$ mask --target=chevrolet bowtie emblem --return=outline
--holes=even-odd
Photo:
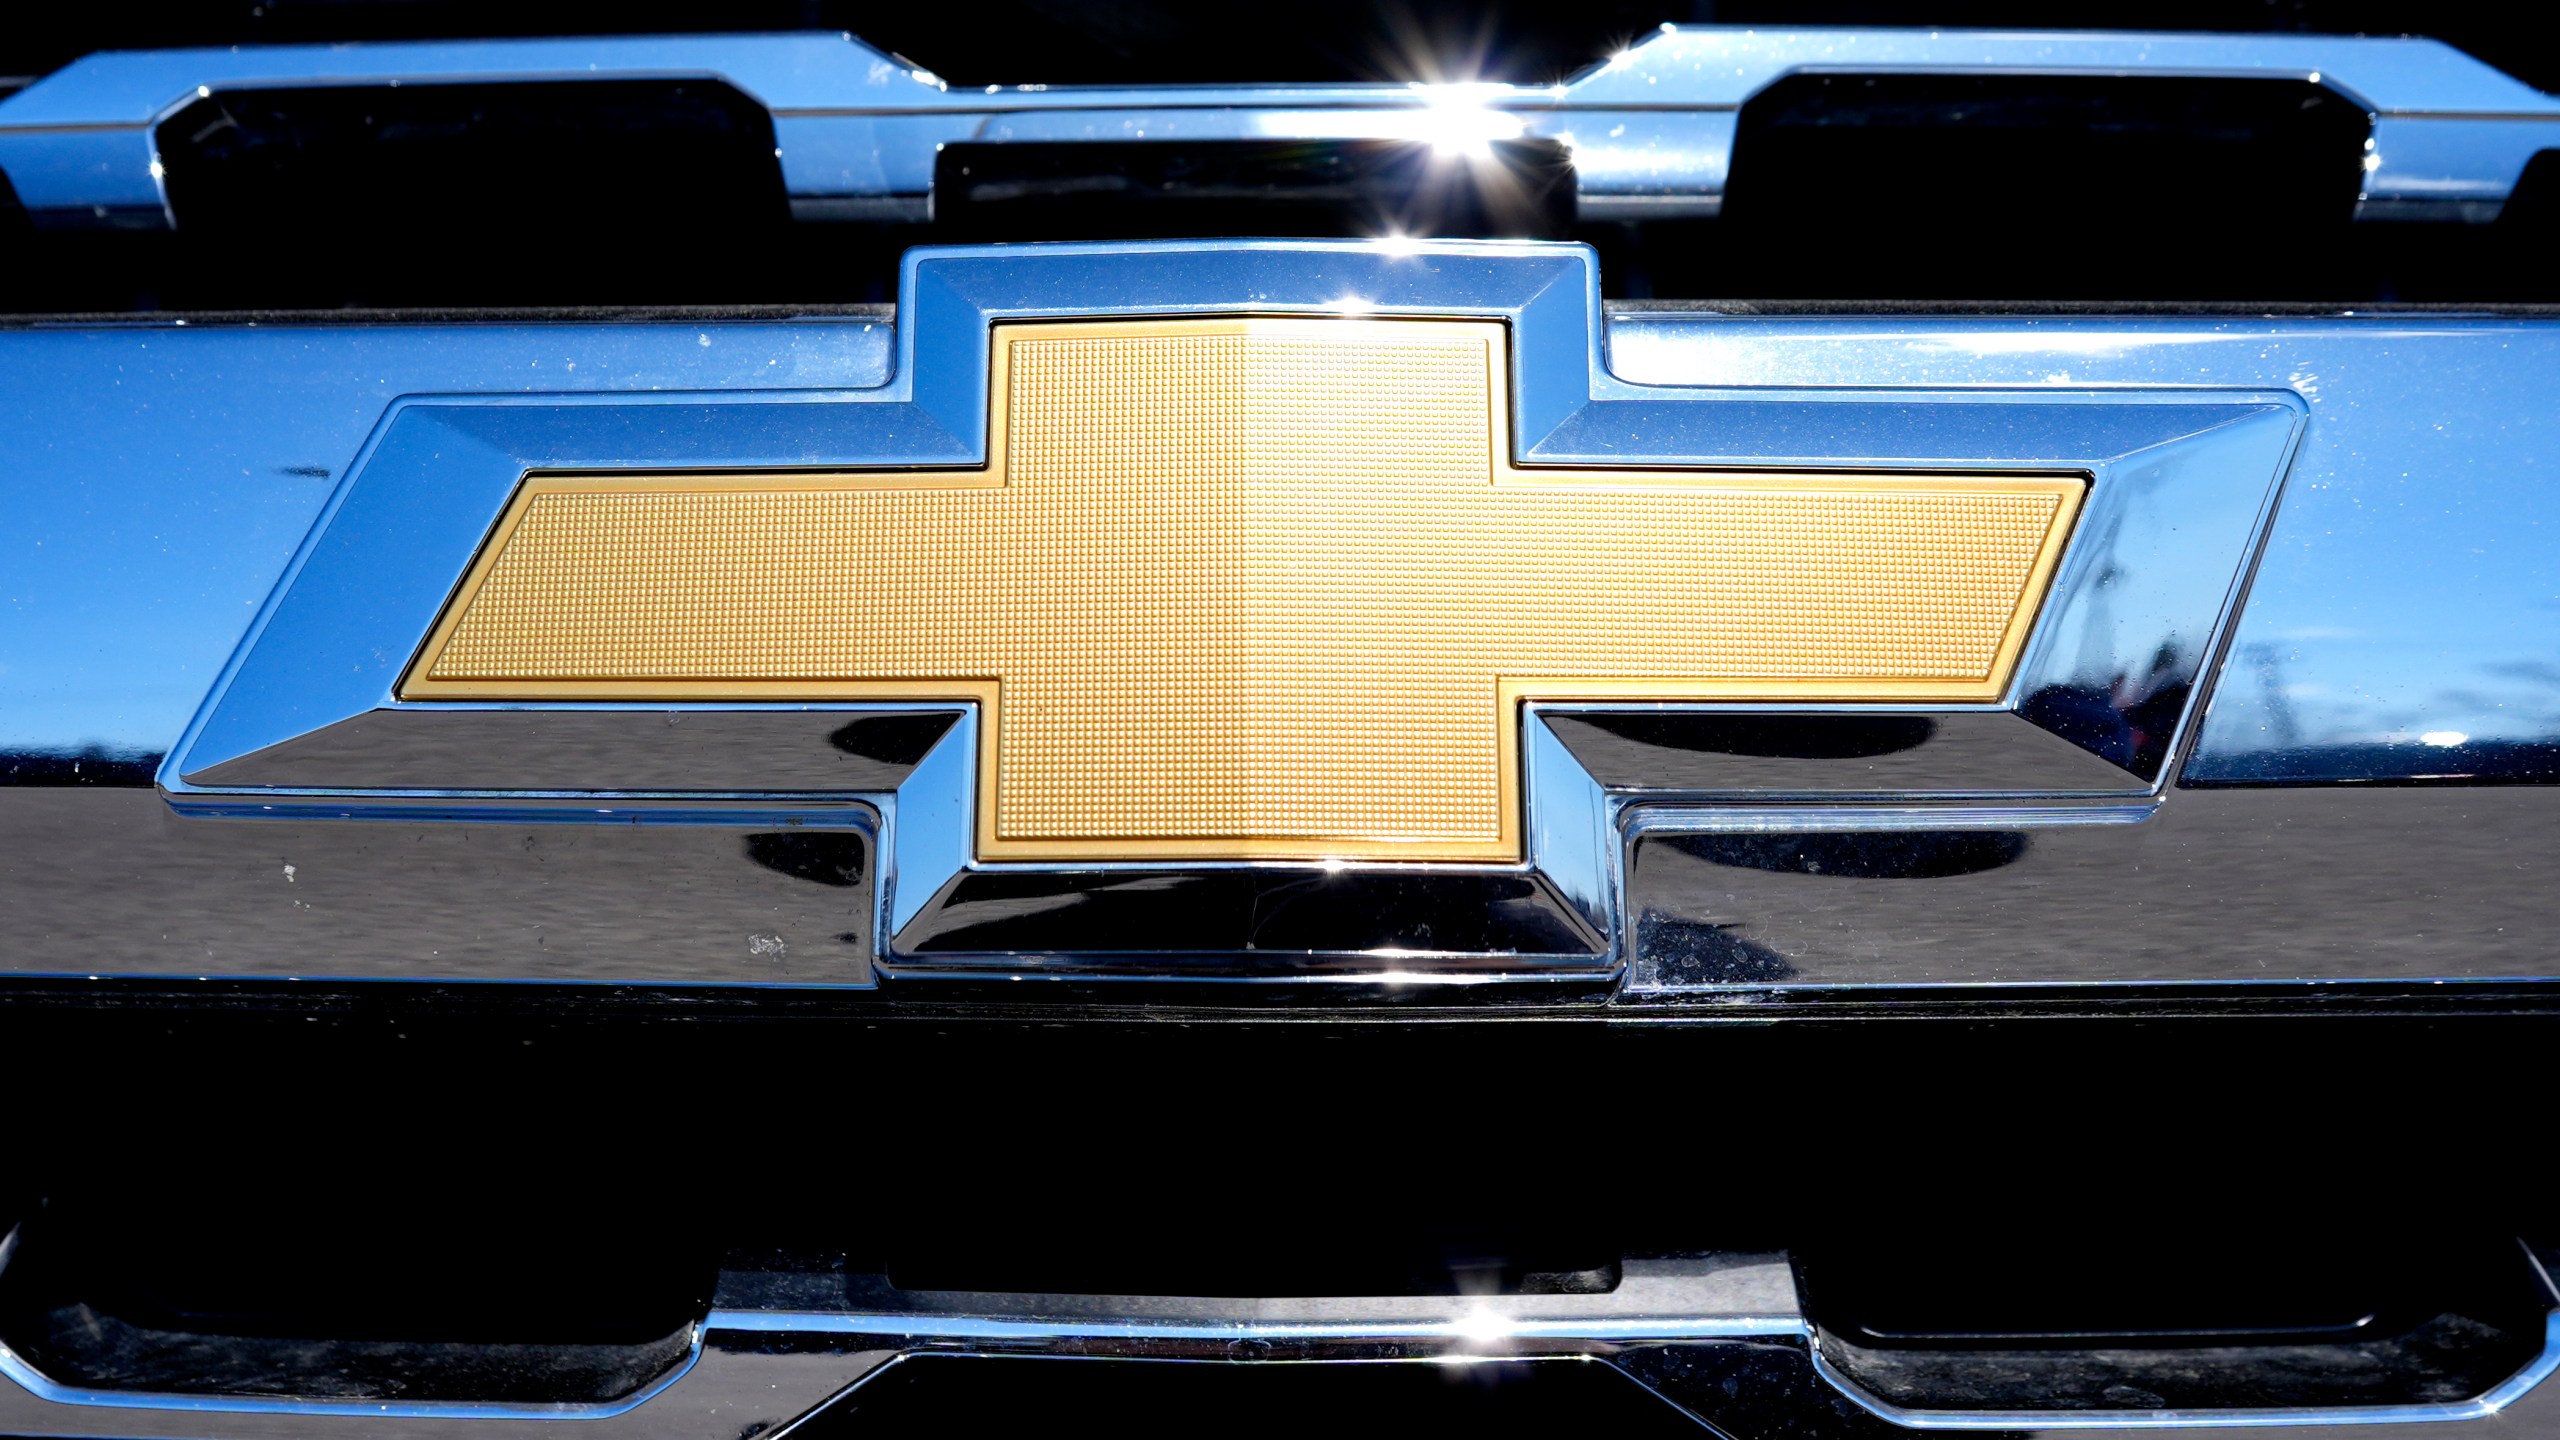
[[[2085,490],[2080,476],[1873,475],[1522,467],[1511,461],[1505,326],[1485,320],[1289,318],[1010,323],[994,327],[986,465],[835,473],[532,474],[522,483],[398,687],[401,700],[971,700],[984,708],[976,851],[986,859],[1371,858],[1508,861],[1522,856],[1518,705],[1523,701],[1997,701],[2003,694]]]

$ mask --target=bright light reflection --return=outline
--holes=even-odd
[[[1525,132],[1525,122],[1520,116],[1491,108],[1488,101],[1505,92],[1505,86],[1481,84],[1454,84],[1414,86],[1426,101],[1420,109],[1381,116],[1374,132],[1381,138],[1406,139],[1427,143],[1437,155],[1473,159],[1490,158],[1494,142],[1520,138]]]
[[[1376,248],[1387,254],[1402,256],[1418,254],[1423,244],[1418,238],[1395,231],[1390,231],[1375,240]]]
[[[2424,732],[2420,737],[2421,742],[2429,746],[2446,748],[2460,746],[2469,738],[2465,732],[2446,730]]]
[[[1346,295],[1326,302],[1325,308],[1336,313],[1345,314],[1359,314],[1371,312],[1377,308],[1375,303],[1363,297]]]
[[[1514,1332],[1514,1324],[1510,1317],[1490,1310],[1477,1310],[1457,1318],[1452,1325],[1454,1333],[1470,1342],[1484,1343],[1508,1339]]]

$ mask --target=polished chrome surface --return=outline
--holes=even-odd
[[[1616,1367],[1724,1434],[1747,1440],[1813,1433],[1873,1439],[1930,1430],[1993,1430],[2015,1433],[2196,1428],[2300,1429],[2305,1435],[2347,1424],[2384,1437],[2464,1434],[2494,1416],[2502,1432],[2538,1438],[2560,1432],[2560,1413],[2545,1382],[2560,1356],[2560,1326],[2549,1322],[2540,1356],[2481,1395],[2446,1403],[2216,1411],[1913,1411],[1884,1406],[1853,1389],[1825,1363],[1785,1255],[1704,1254],[1625,1261],[1617,1286],[1599,1294],[1234,1299],[904,1291],[875,1276],[726,1269],[691,1360],[627,1403],[589,1409],[244,1401],[203,1404],[172,1396],[65,1391],[12,1357],[1,1357],[0,1424],[20,1434],[295,1439],[332,1435],[361,1420],[368,1435],[553,1433],[564,1421],[604,1435],[773,1433],[908,1355],[1115,1357],[1217,1363],[1421,1362],[1448,1365],[1537,1358],[1573,1358]]]
[[[2560,774],[2560,632],[2547,621],[2560,563],[2539,539],[2560,517],[2538,473],[2560,397],[2560,326],[2494,315],[2279,318],[1774,318],[1622,311],[1609,324],[1600,416],[1663,385],[1714,394],[1709,426],[1686,437],[1641,405],[1632,430],[1720,454],[1911,454],[1955,466],[1984,456],[1963,433],[1913,419],[1976,415],[2016,436],[2054,457],[2074,426],[2103,430],[2144,405],[2085,403],[2184,385],[2291,391],[2310,412],[2271,535],[2183,774],[2143,825],[2033,831],[2020,859],[1958,875],[1864,878],[1668,862],[1675,836],[1642,836],[1630,854],[1630,955],[1656,995],[1761,995],[1847,986],[2510,980],[2548,976],[2555,943],[2536,880],[2560,841],[2555,790],[2516,784]],[[780,874],[746,857],[741,839],[808,798],[765,799],[695,859],[798,898],[781,924],[714,906],[642,947],[566,947],[558,930],[376,931],[398,922],[359,903],[392,835],[314,817],[211,822],[282,826],[247,848],[125,786],[146,781],[395,397],[491,387],[675,391],[802,401],[880,386],[890,374],[888,326],[826,319],[777,323],[268,327],[171,323],[0,331],[11,524],[0,536],[0,771],[0,886],[25,924],[0,959],[12,973],[565,979],[717,984],[860,983],[868,965],[835,937],[868,933],[866,890]],[[1527,743],[1570,763],[1531,773],[1537,867],[1586,922],[1606,928],[1618,887],[1617,797],[1725,804],[1931,796],[1960,803],[2152,794],[2155,783],[1996,710],[1894,715],[1901,731],[1843,738],[1789,720],[1785,742],[1825,753],[1792,759],[1730,725],[1770,711],[1748,706],[1703,737],[1676,714],[1543,712]],[[2110,639],[2077,636],[2047,651],[2073,724],[2119,755],[2164,748],[2211,651],[2212,603],[2182,619],[2123,565],[2102,567]],[[976,740],[954,733],[884,820],[892,934],[968,867],[965,782]],[[457,916],[512,893],[497,845],[575,833],[554,814],[432,832],[464,853],[423,877],[458,887]],[[297,772],[223,772],[226,786],[369,790],[402,774],[358,771],[327,714],[279,717]],[[593,845],[674,845],[684,826],[597,830],[579,852],[612,885],[566,891],[647,918],[657,897]],[[384,795],[337,811],[412,817],[433,798]],[[2338,779],[2426,786],[2435,775],[2505,788],[2338,790]],[[663,400],[628,413],[693,423],[703,410]],[[1844,391],[1959,405],[1832,404]],[[1592,376],[1586,340],[1553,368]],[[782,937],[782,967],[752,949],[753,936]],[[325,925],[337,942],[320,955],[299,938]],[[432,791],[483,790],[410,769]],[[488,795],[531,777],[521,758]],[[1986,930],[1986,904],[2018,923]]]
[[[599,706],[574,710],[457,705],[429,715],[407,710],[376,710],[216,768],[206,778],[211,786],[314,793],[367,792],[422,794],[812,794],[893,791],[957,719],[957,710],[826,707],[744,709],[660,704]]]
[[[690,1351],[679,1366],[623,1399],[599,1403],[522,1404],[495,1402],[410,1402],[312,1397],[287,1399],[252,1396],[153,1394],[92,1389],[61,1384],[49,1378],[4,1343],[0,1343],[0,1376],[42,1403],[130,1413],[138,1410],[209,1416],[266,1416],[299,1415],[332,1419],[342,1424],[401,1419],[541,1422],[603,1419],[631,1412],[680,1382],[701,1356],[702,1326],[695,1326]]]
[[[892,328],[871,320],[814,318],[793,323],[271,325],[170,322],[0,330],[0,440],[17,459],[1,484],[10,517],[0,532],[0,755],[61,758],[61,766],[157,766],[386,408],[402,396],[443,393],[789,391],[876,386],[888,376]]]
[[[1879,706],[1858,711],[1729,707],[1710,712],[1685,709],[1547,711],[1546,726],[1602,787],[1633,800],[1647,795],[1765,801],[1777,797],[1856,799],[1887,795],[1955,799],[2005,796],[2146,794],[2149,787],[2120,767],[2010,711],[1901,711]]]
[[[1470,319],[1249,318],[995,324],[984,467],[842,471],[533,472],[520,483],[395,689],[399,701],[969,701],[984,717],[975,852],[984,860],[1522,860],[1518,709],[1525,702],[1994,702],[2005,696],[2088,487],[2081,475],[1804,472],[1513,466],[1505,327]]]
[[[154,148],[153,125],[203,94],[262,87],[714,76],[728,82],[771,111],[793,209],[808,218],[923,218],[938,146],[957,141],[1309,138],[1421,140],[1458,149],[1521,136],[1558,139],[1572,148],[1583,214],[1601,220],[1716,214],[1722,201],[1740,105],[1790,73],[1863,72],[2251,77],[2311,80],[2341,91],[2375,118],[2360,213],[2371,219],[2493,220],[2531,156],[2560,138],[2560,102],[2436,40],[2350,36],[1782,29],[1664,26],[1602,65],[1554,87],[1483,84],[1121,88],[1021,86],[957,88],[840,33],[400,43],[94,53],[0,103],[0,165],[38,225],[165,228],[172,223]]]
[[[2430,1425],[2486,1419],[2503,1414],[2546,1382],[2560,1366],[2560,1313],[2546,1321],[2542,1351],[2531,1364],[2486,1392],[2466,1400],[2432,1404],[2366,1407],[2241,1409],[2139,1413],[2134,1416],[2017,1411],[1954,1412],[1918,1410],[1892,1405],[1873,1396],[1825,1362],[1818,1345],[1812,1352],[1812,1363],[1820,1375],[1863,1409],[1896,1426],[1915,1430],[1993,1432],[2050,1431],[2061,1432],[2137,1428],[2255,1429],[2347,1425]]]
[[[2560,383],[2560,327],[2527,318],[2395,315],[2325,319],[1750,317],[1621,311],[1608,328],[1613,372],[1641,384],[1757,388],[2006,386],[2055,393],[2183,384],[2291,388],[2311,410],[2289,491],[2189,774],[2216,780],[2486,774],[2560,741],[2560,644],[2546,619],[2560,564],[2536,538],[2560,523],[2560,499],[2520,479],[2545,463]],[[172,742],[387,403],[397,396],[510,387],[529,392],[868,388],[887,377],[887,325],[819,319],[794,323],[314,326],[148,324],[0,331],[0,433],[14,456],[0,557],[11,624],[0,626],[0,751],[24,763],[154,766]],[[2151,656],[2136,644],[2087,666],[2096,685],[2140,691]]]
[[[1854,383],[2027,385],[2062,391],[2164,383],[2285,385],[2311,412],[2272,534],[2184,774],[2190,782],[2326,781],[2438,776],[2545,781],[2560,774],[2560,629],[2550,609],[2560,586],[2560,493],[2525,479],[2548,463],[2560,401],[2560,328],[2547,321],[2480,316],[2371,315],[2318,319],[2006,319],[1752,318],[1703,315],[1627,317],[1612,330],[1612,362],[1626,377],[1660,383],[1790,386]],[[2142,653],[2085,657],[2082,682],[2116,695],[2128,722],[2149,682]]]
[[[990,347],[1001,321],[1024,316],[1265,312],[1498,317],[1510,323],[1510,447],[1523,461],[1968,475],[2088,476],[2088,500],[2006,692],[1982,710],[2017,709],[2013,743],[2042,742],[2039,725],[2156,789],[2267,513],[2301,416],[2285,392],[1696,389],[1635,386],[1611,374],[1601,352],[1596,271],[1587,250],[1549,244],[1182,243],[915,252],[909,259],[900,367],[876,390],[779,396],[405,402],[391,408],[160,778],[182,814],[236,816],[276,811],[306,822],[356,797],[216,783],[215,774],[254,775],[269,752],[379,710],[431,711],[398,687],[527,472],[967,464],[986,455]],[[1378,927],[1268,929],[1277,892],[1145,874],[1146,857],[1130,857],[1126,883],[953,881],[969,867],[1013,867],[983,839],[986,716],[954,729],[889,792],[851,793],[884,816],[883,969],[971,974],[1058,971],[1303,979],[1312,967],[1380,976],[1439,970],[1606,977],[1624,960],[1618,819],[1566,746],[1549,742],[1542,706],[1521,715],[1528,860],[1437,879],[1424,870],[1395,883],[1416,892],[1447,891],[1449,913]],[[1051,909],[1103,916],[1152,885],[1218,899],[1230,917],[1186,928],[1126,922],[1129,941],[1064,921],[1044,941],[988,919]],[[2131,655],[2147,666],[2132,690],[2105,677]],[[1057,858],[1042,868],[1066,876],[1093,864]],[[1004,935],[1001,949],[971,949],[970,936]]]
[[[10,975],[69,979],[144,974],[189,980],[217,975],[280,981],[381,981],[865,987],[871,984],[879,813],[839,799],[742,805],[512,796],[505,804],[391,797],[289,813],[271,801],[180,817],[147,788],[0,788],[0,873],[10,925],[0,952]]]
[[[2300,787],[2172,791],[2135,824],[2130,806],[1912,809],[1895,822],[1845,834],[1807,806],[1751,830],[1637,834],[1627,862],[1625,913],[1631,930],[1629,992],[1764,996],[1837,986],[1885,986],[1911,992],[2099,982],[2215,990],[2368,982],[2447,993],[2469,984],[2549,978],[2560,920],[2545,897],[2560,836],[2560,793],[2548,788]]]

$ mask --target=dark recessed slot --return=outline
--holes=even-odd
[[[683,1362],[710,1298],[717,1252],[685,1237],[672,1237],[609,1197],[560,1195],[536,1204],[405,1199],[385,1187],[338,1195],[319,1185],[229,1205],[56,1197],[26,1211],[0,1283],[0,1336],[32,1366],[60,1384],[119,1392],[456,1402],[595,1403],[630,1395]]]
[[[2024,831],[1900,831],[1870,834],[1746,834],[1667,837],[1671,847],[1715,865],[1771,872],[1851,879],[1935,879],[1978,874],[2016,863],[2027,855],[2031,843]]]
[[[862,5],[850,28],[959,84],[1188,84],[1270,82],[1503,80],[1544,85],[1598,62],[1663,21],[1696,18],[1694,0],[1448,0],[1297,0],[1284,10],[1195,4],[1180,0],[1127,0],[1060,7],[1042,0],[998,0],[970,7]]]
[[[2532,1261],[2515,1241],[2497,1236],[2412,1241],[2383,1236],[2184,1235],[2156,1238],[2118,1232],[2007,1241],[1976,1239],[1834,1243],[1797,1252],[1801,1285],[1825,1355],[1847,1377],[1891,1403],[1921,1410],[2202,1409],[2451,1403],[2486,1392],[2540,1354],[2549,1304]]]
[[[963,240],[1106,240],[1234,235],[1374,237],[1382,235],[1553,238],[1568,234],[1575,214],[1575,191],[1567,152],[1553,140],[1506,140],[1454,146],[1402,141],[1255,140],[1243,141],[953,144],[939,152],[933,196],[935,221],[947,238]]]
[[[1725,266],[1743,270],[1754,293],[1836,297],[2222,295],[2301,292],[2303,266],[2327,264],[2348,239],[2370,122],[2358,106],[2320,85],[2286,80],[1898,74],[1819,74],[1788,77],[1753,97],[1741,111],[1721,223]]]
[[[1014,1357],[917,1356],[901,1361],[793,1429],[808,1440],[893,1440],[897,1437],[1057,1433],[1085,1421],[1120,1436],[1380,1434],[1699,1436],[1699,1424],[1610,1365],[1565,1360],[1452,1366],[1423,1363],[1190,1363]]]
[[[1072,1234],[1049,1230],[907,1229],[875,1260],[890,1283],[902,1290],[1153,1296],[1266,1297],[1607,1293],[1619,1283],[1620,1249],[1604,1239],[1513,1230],[1449,1228],[1415,1222],[1365,1234],[1366,1227],[1322,1222],[1225,1230],[1168,1219],[1158,1225],[1077,1227]]]
[[[309,266],[312,292],[406,299],[486,301],[493,291],[546,300],[579,293],[617,296],[650,272],[740,261],[790,223],[771,119],[762,106],[719,81],[686,80],[442,84],[222,91],[192,103],[158,127],[157,141],[176,227],[201,260],[262,268],[272,285]]]
[[[2511,195],[2499,214],[2497,225],[2518,242],[2531,241],[2547,245],[2552,238],[2560,236],[2560,148],[2538,152],[2528,163]],[[2547,265],[2549,251],[2537,248],[2535,255]]]

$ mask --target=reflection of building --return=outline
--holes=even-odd
[[[2245,646],[2237,658],[2249,668],[2259,690],[2259,703],[2265,716],[2265,739],[2270,746],[2287,747],[2300,743],[2300,726],[2287,695],[2282,673],[2283,662],[2288,658],[2286,647],[2270,642],[2257,642]]]

